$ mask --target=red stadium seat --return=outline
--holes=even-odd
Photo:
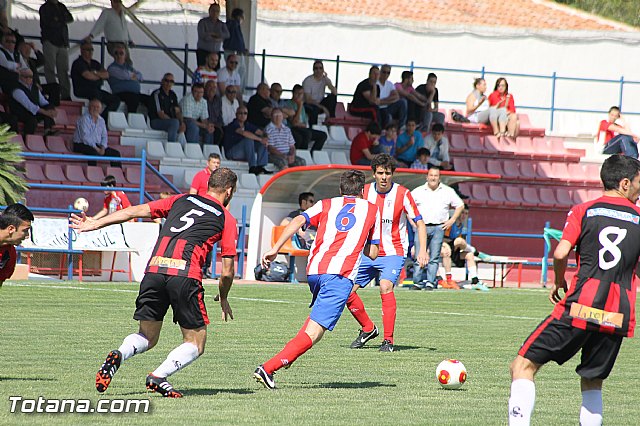
[[[493,185],[489,187],[489,196],[491,200],[491,203],[495,203],[495,205],[505,205],[511,207],[515,207],[519,205],[512,203],[506,198],[503,186]]]
[[[487,173],[493,174],[497,174],[502,176],[506,175],[505,174],[502,167],[501,161],[495,160],[488,160],[486,164],[486,167]]]
[[[476,184],[472,186],[472,192],[471,194],[474,200],[481,202],[487,205],[496,206],[500,204],[492,200],[487,191],[486,187],[481,184]]]
[[[504,172],[503,176],[509,178],[515,178],[517,179],[522,177],[521,173],[518,167],[518,162],[513,160],[502,160],[502,167]]]
[[[469,162],[469,166],[470,168],[473,173],[481,173],[485,174],[488,173],[487,169],[486,160],[474,158],[471,158]]]
[[[556,190],[556,198],[560,206],[569,207],[573,205],[574,203],[570,193],[568,189],[562,188],[560,188]]]
[[[540,197],[540,201],[544,204],[547,204],[552,205],[559,208],[560,204],[557,200],[553,191],[551,188],[540,188],[539,193]]]
[[[48,150],[41,135],[26,135],[26,146],[29,151],[34,152],[47,153]]]
[[[587,189],[578,189],[573,192],[572,200],[573,199],[574,204],[579,204],[588,201],[589,194]]]
[[[49,151],[53,153],[68,154],[70,153],[64,140],[61,136],[48,136],[46,142]]]
[[[44,173],[47,179],[51,181],[55,181],[61,183],[66,182],[66,177],[63,172],[62,167],[58,164],[46,164],[44,168]]]
[[[530,179],[536,179],[537,177],[537,173],[533,162],[529,161],[524,161],[520,163],[520,172],[522,177]]]
[[[119,186],[129,186],[122,169],[118,167],[107,167],[106,171],[106,175],[110,175],[114,177],[117,183],[116,185]]]
[[[102,168],[98,166],[88,166],[86,170],[86,174],[88,181],[98,185],[103,181],[105,177],[104,172]]]
[[[556,162],[551,164],[551,169],[554,178],[559,179],[566,180],[564,181],[574,180],[574,178],[569,172],[568,169],[567,164],[563,162]],[[576,176],[575,180],[581,180],[581,176]]]
[[[27,149],[23,139],[22,135],[17,134],[11,138],[11,142],[20,144],[22,148],[23,151],[27,151]]]
[[[65,166],[65,175],[68,181],[76,183],[84,184],[88,184],[89,182],[86,177],[82,166],[77,164],[70,164]]]
[[[460,133],[451,133],[450,142],[450,147],[452,151],[460,152],[464,152],[468,151],[468,148],[466,143],[464,134]]]
[[[583,167],[585,171],[585,180],[589,182],[596,182],[601,183],[600,175],[600,171],[601,167],[599,164],[589,163],[585,163]]]
[[[31,162],[27,162],[25,165],[26,173],[26,178],[28,182],[32,182],[36,183],[45,182],[48,180],[44,174],[42,168],[40,164],[35,164]]]
[[[539,162],[537,166],[536,172],[537,172],[536,180],[545,181],[552,181],[554,177],[552,168],[551,163],[547,162]]]
[[[603,190],[601,189],[588,189],[588,200],[594,200],[601,197],[603,194]]]
[[[532,204],[540,208],[545,208],[550,209],[555,207],[554,203],[545,203],[540,200],[538,193],[536,189],[532,187],[523,187],[523,197],[528,204]]]
[[[514,186],[507,186],[505,193],[506,198],[512,205],[516,206],[520,206],[526,204],[526,202],[523,198],[521,192],[519,188]]]
[[[454,159],[454,163],[455,169],[458,172],[463,172],[467,173],[469,172],[473,172],[473,170],[471,169],[467,158],[459,157]]]

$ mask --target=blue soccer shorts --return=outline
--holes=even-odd
[[[362,287],[364,287],[376,278],[388,280],[395,285],[404,267],[405,259],[404,257],[395,255],[378,257],[374,260],[364,255],[361,255],[361,261],[355,283]]]
[[[308,284],[313,296],[311,304],[312,309],[310,315],[311,319],[325,328],[331,331],[335,326],[343,311],[353,286],[353,281],[340,275],[330,274],[308,275]]]

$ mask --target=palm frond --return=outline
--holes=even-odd
[[[22,148],[20,144],[12,141],[15,134],[9,130],[8,126],[4,125],[0,127],[0,205],[5,205],[14,203],[23,199],[28,188],[28,186],[21,172],[24,169],[22,165],[25,159],[21,156]]]

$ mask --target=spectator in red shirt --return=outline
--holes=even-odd
[[[219,154],[213,153],[209,155],[206,167],[195,175],[192,181],[191,186],[189,192],[191,194],[203,195],[207,193],[208,188],[208,184],[209,178],[212,172],[220,167],[221,160]]]
[[[608,120],[601,120],[597,135],[597,141],[603,149],[602,152],[605,154],[615,154],[620,153],[634,158],[638,158],[638,149],[637,144],[639,137],[631,131],[628,125],[621,117],[620,110],[617,106],[612,106],[608,113]]]
[[[350,160],[353,165],[369,165],[375,154],[381,153],[381,149],[378,140],[381,134],[381,127],[375,122],[371,122],[364,131],[358,134],[352,141],[350,151]]]
[[[123,191],[113,190],[105,191],[105,196],[103,208],[92,218],[97,220],[107,215],[131,206],[131,204],[126,195]],[[106,187],[115,188],[117,182],[114,176],[109,175],[101,182],[101,186]]]
[[[495,135],[499,137],[506,136],[516,138],[519,132],[519,122],[517,118],[516,110],[513,96],[509,93],[507,80],[502,77],[497,79],[494,89],[494,92],[490,94],[488,98],[490,107],[490,112],[489,119]]]

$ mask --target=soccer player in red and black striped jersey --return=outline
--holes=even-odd
[[[207,326],[209,320],[204,301],[204,290],[202,284],[202,266],[214,243],[220,242],[222,258],[222,274],[220,278],[219,293],[223,321],[234,318],[227,299],[234,275],[234,259],[236,255],[237,226],[236,221],[226,208],[236,189],[237,175],[226,167],[212,172],[208,182],[208,191],[205,195],[189,194],[180,195],[121,210],[98,220],[72,215],[71,226],[81,232],[95,230],[108,225],[120,223],[136,218],[166,218],[141,283],[134,318],[139,321],[139,331],[126,337],[119,349],[111,351],[96,376],[96,388],[100,393],[106,390],[122,361],[153,348],[157,343],[165,314],[171,305],[173,312],[173,320],[180,325],[184,342],[172,351],[158,368],[146,377],[146,387],[167,397],[182,397],[180,393],[167,381],[167,377],[195,361],[204,351]]]
[[[640,192],[640,163],[636,158],[614,155],[605,160],[600,173],[605,191],[602,197],[573,207],[568,215],[561,240],[554,253],[555,284],[548,297],[555,307],[551,314],[534,331],[523,344],[511,366],[512,377],[511,394],[509,401],[509,425],[529,425],[535,401],[534,376],[541,366],[552,360],[562,365],[581,350],[581,361],[576,370],[581,379],[582,403],[580,414],[580,425],[600,425],[602,421],[602,384],[613,368],[623,337],[632,337],[635,325],[635,307],[637,278],[635,272],[640,254],[640,209],[636,205]],[[564,279],[569,254],[576,247],[577,271],[569,287]]]
[[[15,268],[17,256],[15,246],[21,244],[24,239],[28,238],[31,227],[31,222],[35,219],[32,213],[28,208],[21,204],[16,203],[8,206],[0,216],[0,288],[5,280],[10,278],[13,274]]]

